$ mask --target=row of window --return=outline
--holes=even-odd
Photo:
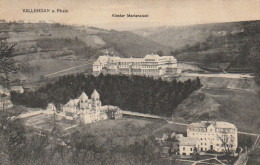
[[[203,133],[205,134],[199,133],[192,133],[193,136],[214,136],[218,137],[218,134],[209,134]],[[233,135],[225,135],[228,136],[233,137]],[[220,133],[220,135],[221,135],[221,134]]]
[[[226,128],[222,128],[220,129],[216,129],[216,132],[235,132],[236,129]],[[192,130],[193,131],[206,132],[209,131],[207,132],[211,132],[214,130],[212,129],[208,130],[205,128],[194,128],[190,130]]]
[[[190,151],[193,151],[193,148],[190,148]],[[183,151],[185,151],[185,147],[183,147]]]

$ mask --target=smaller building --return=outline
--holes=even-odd
[[[12,92],[21,93],[19,94],[24,93],[24,90],[22,86],[12,86],[11,89]]]
[[[189,156],[193,154],[195,149],[199,146],[197,146],[198,142],[197,144],[197,139],[195,138],[183,137],[181,139],[180,137],[179,149],[180,151],[180,155],[183,156]]]
[[[54,112],[56,113],[56,109],[57,110],[55,105],[53,103],[49,103],[46,109],[47,111]]]

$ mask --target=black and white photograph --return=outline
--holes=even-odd
[[[0,0],[0,165],[260,165],[260,0],[36,0]]]

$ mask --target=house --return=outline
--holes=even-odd
[[[154,76],[173,75],[180,74],[182,70],[178,67],[176,58],[172,56],[160,56],[156,54],[148,54],[143,58],[122,58],[115,56],[107,56],[109,55],[99,56],[99,58],[93,64],[93,75],[97,77],[100,73],[107,74],[114,74],[135,75]]]
[[[193,154],[195,149],[196,149],[198,145],[197,140],[196,138],[195,138],[184,137],[180,138],[179,148],[179,152],[181,156],[189,156]]]
[[[116,119],[122,117],[122,115],[120,111],[117,107],[111,106],[109,106],[107,110],[107,115],[109,119]]]
[[[236,126],[233,124],[227,122],[219,121],[200,121],[202,122],[192,123],[187,127],[187,137],[192,138],[196,138],[198,141],[198,150],[200,151],[204,151],[213,150],[219,152],[224,152],[228,144],[228,147],[233,151],[235,151],[238,145],[237,130]],[[223,145],[225,142],[226,146]]]
[[[24,93],[24,90],[22,86],[12,86],[11,89],[12,92],[21,93],[19,94]]]
[[[54,104],[53,103],[49,103],[46,109],[47,111],[55,113],[58,112],[55,110],[57,110]]]
[[[232,124],[227,122],[217,121],[203,121],[196,123],[192,123],[187,126],[187,137],[185,137],[181,134],[177,134],[174,132],[170,134],[163,134],[163,138],[157,138],[159,146],[163,147],[161,155],[166,158],[169,149],[169,155],[180,155],[180,157],[189,157],[198,155],[206,151],[224,152],[226,147],[230,149],[228,151],[235,152],[237,148],[237,130],[236,126]]]

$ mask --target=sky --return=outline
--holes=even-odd
[[[72,24],[94,26],[102,28],[121,30],[128,29],[143,28],[161,26],[175,26],[199,24],[242,21],[251,20],[260,20],[260,0],[54,0],[0,0],[0,19],[4,19],[8,21],[14,21],[23,20],[27,22],[37,22],[41,21],[50,22],[58,22],[64,24]],[[50,9],[50,10],[65,9],[69,11],[66,13],[27,13],[23,12],[23,9]],[[150,17],[138,18],[125,17],[121,18],[116,17],[112,17],[112,14],[148,14]]]

